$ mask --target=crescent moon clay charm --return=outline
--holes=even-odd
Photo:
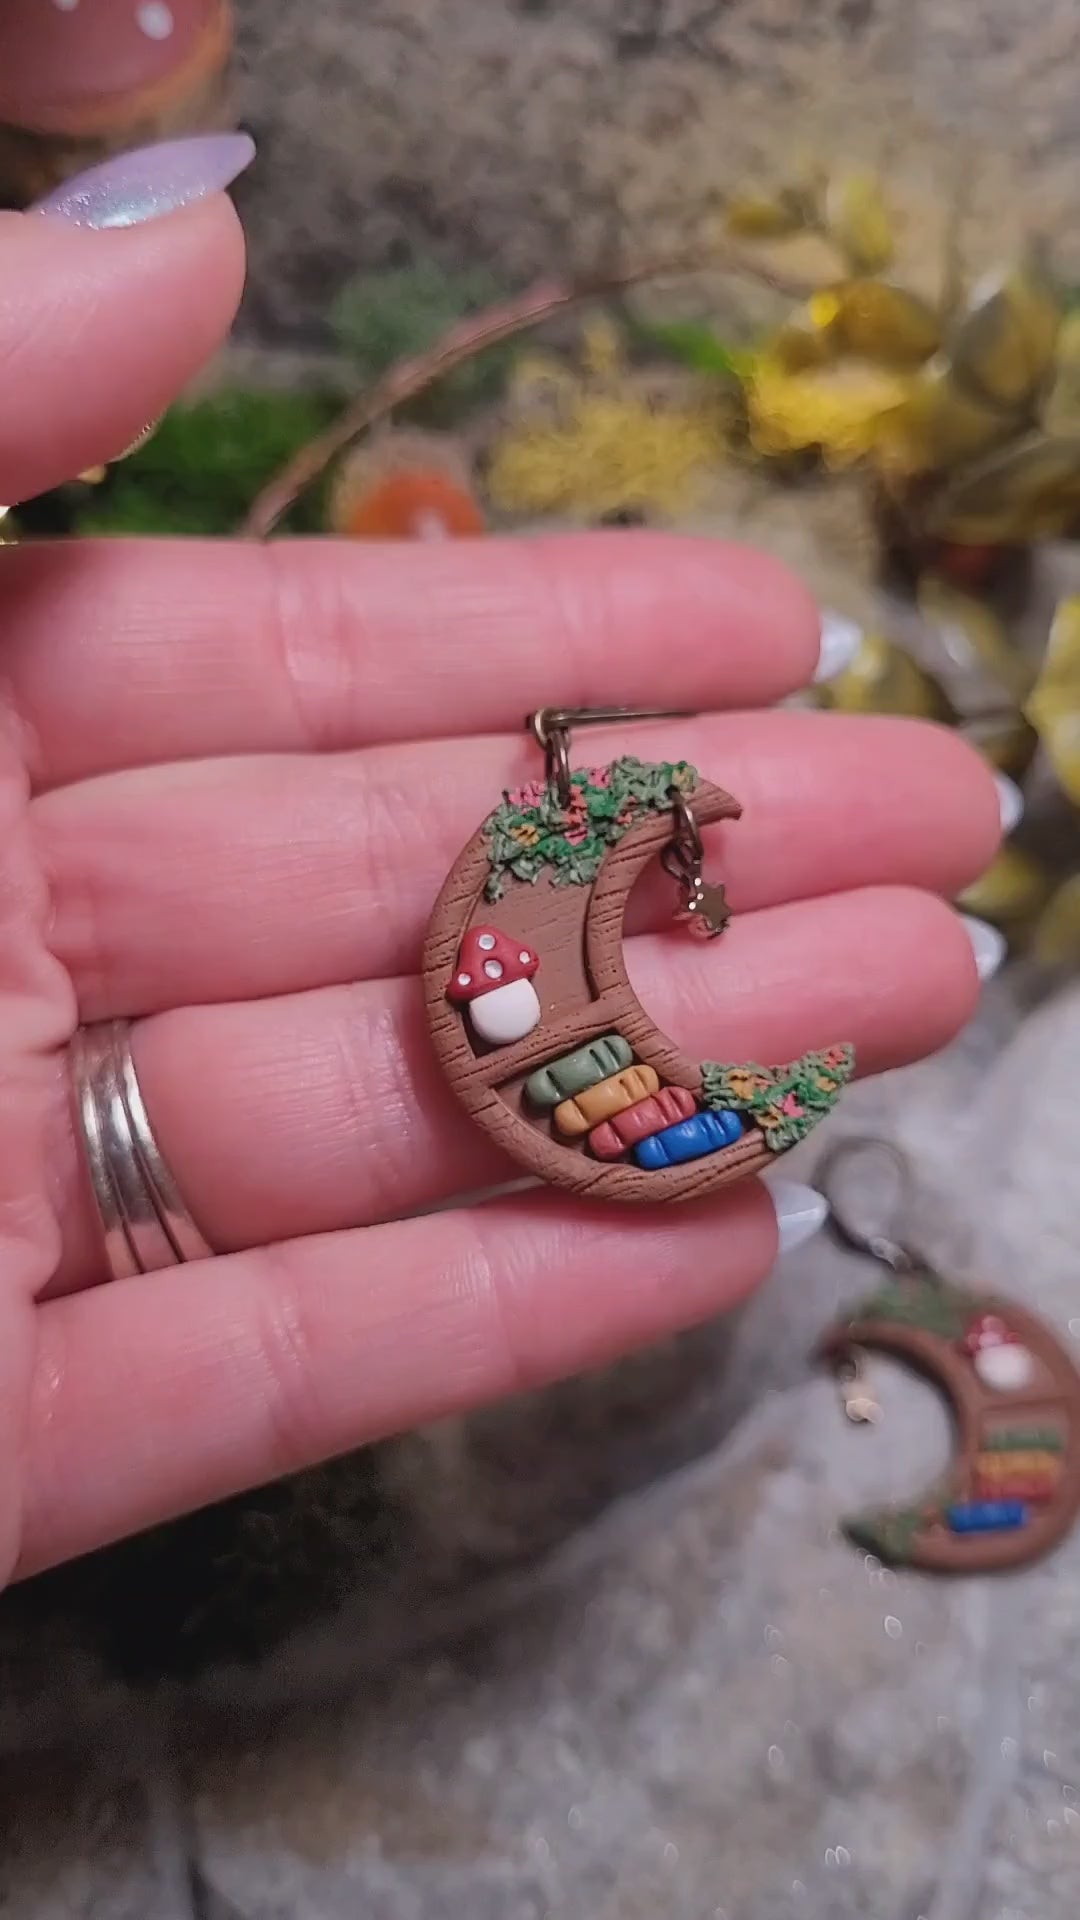
[[[852,1050],[839,1045],[779,1068],[693,1062],[656,1026],[630,986],[623,953],[623,913],[632,887],[649,860],[665,853],[685,892],[682,918],[710,935],[721,932],[728,916],[722,889],[702,881],[699,825],[739,818],[739,803],[685,763],[646,763],[628,756],[600,768],[571,771],[564,752],[561,774],[506,794],[456,860],[433,910],[423,960],[426,1007],[434,1046],[449,1082],[473,1120],[528,1172],[575,1193],[632,1203],[672,1202],[704,1195],[741,1176],[761,1172],[826,1114],[852,1071]],[[690,852],[679,840],[680,823],[689,835]]]
[[[1015,1568],[1040,1558],[1065,1538],[1080,1512],[1080,1371],[1046,1324],[1013,1302],[969,1293],[927,1272],[898,1273],[826,1335],[821,1353],[835,1362],[859,1349],[879,1349],[907,1363],[939,1386],[950,1402],[959,1447],[942,1480],[908,1505],[850,1516],[842,1523],[850,1539],[893,1564],[945,1573],[983,1572]]]

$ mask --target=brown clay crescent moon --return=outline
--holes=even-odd
[[[907,1506],[850,1516],[843,1523],[850,1538],[890,1562],[947,1574],[1012,1569],[1042,1557],[1066,1536],[1080,1512],[1080,1372],[1047,1324],[1012,1301],[968,1293],[927,1275],[897,1278],[826,1335],[820,1351],[834,1361],[853,1348],[883,1351],[901,1360],[939,1387],[948,1400],[956,1434],[957,1447],[941,1480]],[[963,1345],[962,1330],[988,1315],[1000,1319],[1015,1349],[1027,1354],[1027,1378],[1005,1385],[986,1384]],[[996,1489],[1005,1505],[1025,1508],[1022,1524],[957,1531],[949,1515],[971,1517],[991,1506]],[[1048,1497],[1045,1486],[1037,1499],[1008,1497],[1010,1461],[1014,1488],[1031,1476],[1030,1462],[1039,1456],[1058,1465]],[[991,1488],[979,1483],[994,1462]]]
[[[689,1162],[646,1171],[627,1160],[612,1162],[593,1157],[584,1138],[565,1140],[554,1134],[550,1115],[534,1114],[524,1094],[529,1073],[605,1035],[618,1035],[628,1044],[637,1063],[654,1070],[662,1087],[681,1088],[699,1098],[703,1072],[654,1023],[631,988],[622,951],[625,903],[642,869],[672,839],[671,811],[662,809],[635,821],[605,853],[592,884],[556,885],[550,870],[524,882],[508,874],[497,907],[484,898],[492,860],[488,821],[467,844],[447,878],[434,909],[422,958],[426,1007],[434,1047],[451,1086],[474,1121],[518,1163],[545,1181],[584,1195],[640,1204],[678,1201],[703,1195],[775,1162],[776,1153],[759,1126],[750,1124],[734,1143]],[[463,1008],[446,997],[463,941],[470,929],[495,921],[501,933],[540,954],[540,966],[534,985],[542,1006],[539,1024],[521,1039],[488,1049],[471,1028]],[[692,789],[694,815],[701,825],[739,817],[741,808],[728,792],[699,780]]]

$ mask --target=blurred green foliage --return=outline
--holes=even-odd
[[[647,321],[631,314],[628,324],[629,337],[636,344],[658,348],[671,359],[699,374],[725,377],[738,375],[746,355],[727,345],[706,326],[696,321]]]
[[[328,423],[341,404],[330,396],[286,391],[248,392],[224,391],[170,409],[147,444],[120,464],[74,508],[73,531],[82,534],[222,534],[234,532],[259,489],[296,450]],[[304,495],[287,523],[292,532],[318,531],[324,524],[324,496],[317,486]]]
[[[447,269],[427,257],[404,267],[357,275],[343,287],[330,311],[330,325],[340,349],[354,363],[364,383],[375,380],[398,360],[424,353],[437,343],[456,323],[506,298],[508,290],[486,267]],[[443,426],[475,406],[494,400],[502,391],[514,353],[513,344],[492,348],[439,382],[416,403],[401,411],[403,417]]]

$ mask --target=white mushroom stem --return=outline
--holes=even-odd
[[[477,996],[469,1005],[469,1014],[474,1029],[478,1036],[493,1045],[504,1045],[523,1038],[535,1028],[541,1017],[541,1004],[530,979],[520,979],[494,988]]]
[[[982,1347],[974,1357],[975,1371],[985,1384],[998,1391],[1016,1391],[1030,1384],[1035,1372],[1033,1356],[1023,1344],[1011,1342]]]

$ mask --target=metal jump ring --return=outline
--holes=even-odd
[[[672,837],[660,852],[660,864],[673,879],[687,883],[700,874],[704,859],[704,847],[699,827],[692,806],[678,789],[671,788],[670,796],[675,826]]]
[[[571,790],[569,750],[570,735],[569,726],[557,710],[546,708],[538,710],[529,717],[529,725],[538,744],[545,753],[545,771],[548,782],[554,786],[560,806],[565,809],[570,805],[572,794]]]
[[[699,826],[692,806],[680,789],[674,789],[672,800],[673,813],[678,824],[679,839],[684,840],[694,861],[700,863],[704,857],[704,847]]]

